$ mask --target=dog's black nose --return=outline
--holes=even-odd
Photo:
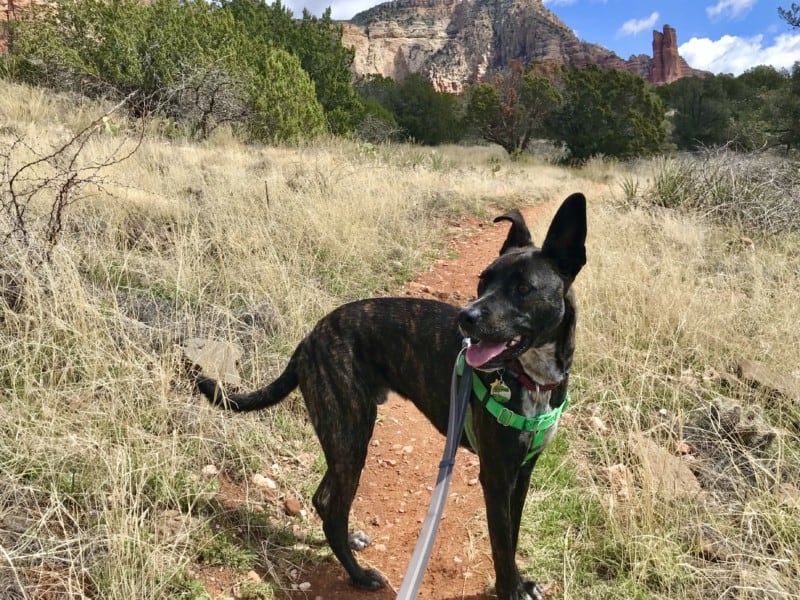
[[[461,310],[458,316],[458,322],[462,329],[467,331],[476,325],[479,321],[482,315],[482,311],[478,306],[470,305]]]

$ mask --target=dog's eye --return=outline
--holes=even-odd
[[[530,293],[533,289],[532,286],[527,283],[524,282],[519,284],[518,283],[517,290],[521,295],[526,295]]]

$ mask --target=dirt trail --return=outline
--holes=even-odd
[[[427,511],[445,441],[410,402],[393,394],[381,408],[352,513],[351,528],[364,530],[372,539],[372,545],[358,554],[359,561],[381,571],[391,583],[386,589],[376,592],[358,591],[348,585],[344,571],[334,559],[300,574],[300,581],[312,583],[310,591],[291,593],[290,599],[351,600],[386,600],[395,598]],[[468,599],[475,600],[493,598],[485,592],[494,578],[481,488],[478,479],[479,468],[476,456],[464,450],[459,450],[444,515],[418,598],[432,600]],[[476,230],[475,234],[458,236],[448,242],[448,254],[457,258],[439,260],[432,269],[407,286],[404,293],[410,296],[436,298],[461,306],[474,296],[478,275],[497,255],[508,229],[507,225],[490,225],[470,220],[461,226]],[[532,224],[556,208],[554,203],[522,210],[528,223]]]

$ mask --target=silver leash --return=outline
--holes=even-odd
[[[397,600],[414,600],[417,595],[438,529],[445,504],[456,454],[462,435],[467,407],[472,389],[472,369],[466,362],[460,382],[457,372],[457,359],[451,376],[451,391],[449,417],[446,440],[442,460],[439,465],[437,480],[426,516],[416,545],[398,593]],[[462,354],[470,344],[467,337]]]

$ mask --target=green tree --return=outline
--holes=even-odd
[[[680,79],[659,89],[658,93],[665,99],[667,105],[672,111],[672,121],[673,125],[672,138],[679,149],[695,149],[699,146],[714,146],[723,145],[729,141],[733,135],[731,106],[721,80],[712,76],[704,78],[693,77]]]
[[[413,73],[397,84],[397,93],[390,107],[399,125],[410,139],[425,145],[437,145],[443,143],[456,141],[461,137],[462,129],[459,113],[460,106],[458,97],[450,93],[437,92],[430,81],[419,73]]]
[[[800,62],[796,62],[790,76],[786,78],[785,85],[781,88],[773,91],[766,97],[763,110],[768,129],[772,137],[772,144],[784,147],[787,152],[791,150],[800,148]]]
[[[292,141],[320,134],[324,129],[324,114],[321,105],[317,102],[313,83],[307,73],[303,70],[297,57],[279,48],[273,48],[258,57],[258,68],[254,69],[250,81],[250,96],[253,112],[249,125],[250,131],[255,139],[267,141]]]
[[[494,75],[491,83],[476,84],[470,91],[467,107],[467,120],[475,128],[482,139],[500,145],[512,156],[524,150],[535,136],[548,137],[549,120],[561,101],[561,95],[548,79],[536,76],[532,71],[526,73],[523,64],[514,61],[507,69]]]
[[[300,42],[297,46],[297,53],[303,68],[314,82],[317,98],[324,109],[328,126],[332,133],[339,134],[353,130],[364,114],[364,108],[351,83],[352,75],[351,68],[354,58],[354,50],[343,46],[342,42],[343,28],[341,24],[334,24],[331,19],[331,10],[329,7],[319,19],[305,10],[299,26],[298,34]]]
[[[130,110],[137,116],[155,110],[188,123],[204,136],[216,125],[226,121],[240,124],[251,136],[264,141],[289,140],[318,134],[323,130],[322,109],[316,97],[314,85],[296,57],[279,48],[269,39],[253,36],[232,11],[202,0],[155,0],[149,4],[131,0],[59,0],[46,6],[36,18],[19,24],[14,51],[16,61],[25,67],[18,70],[23,78],[56,87],[104,95],[115,94],[128,98]],[[290,15],[278,6],[270,13],[279,33],[283,26],[287,37],[296,27]],[[242,2],[242,10],[259,6]]]
[[[792,3],[790,8],[786,9],[782,8],[778,8],[779,15],[793,28],[800,28],[800,4]]]
[[[314,83],[317,100],[323,106],[329,129],[334,133],[344,133],[353,129],[361,117],[364,109],[351,83],[351,67],[355,51],[342,45],[343,27],[332,22],[329,8],[319,18],[304,10],[301,20],[294,19],[292,12],[277,0],[271,5],[261,0],[222,0],[223,9],[230,12],[252,40],[270,44],[295,55]]]
[[[413,73],[400,82],[378,75],[368,76],[357,82],[356,87],[362,100],[372,105],[371,115],[390,123],[386,118],[386,113],[375,110],[375,103],[381,104],[391,114],[402,136],[422,144],[437,145],[442,143],[458,141],[463,136],[463,128],[460,99],[455,95],[436,91],[430,81],[419,73]]]
[[[355,88],[364,106],[364,114],[361,120],[357,125],[357,132],[360,137],[372,142],[385,142],[397,137],[400,127],[392,110],[398,91],[397,83],[393,79],[376,74],[363,77],[356,82]]]
[[[600,154],[623,158],[651,155],[662,150],[666,139],[665,109],[661,100],[640,76],[622,71],[601,69],[593,64],[586,68],[566,67],[563,73],[563,104],[557,113],[554,125],[554,136],[566,144],[573,160],[581,160]]]

